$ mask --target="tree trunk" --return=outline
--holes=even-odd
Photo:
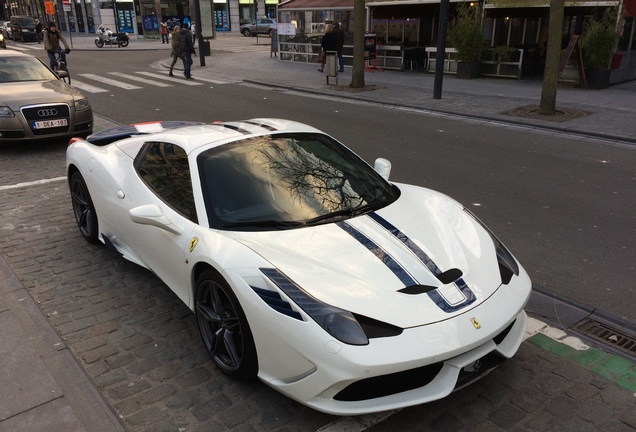
[[[351,82],[350,87],[355,88],[365,88],[364,72],[365,55],[364,45],[365,23],[365,0],[354,0],[354,38],[353,42],[354,46],[353,55],[352,81]]]
[[[558,83],[558,78],[561,55],[561,43],[564,13],[564,0],[551,0],[550,7],[547,50],[546,59],[539,112],[545,115],[554,115],[556,111],[556,102]]]

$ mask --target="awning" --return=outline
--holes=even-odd
[[[430,4],[439,4],[441,0],[379,0],[377,1],[367,1],[366,4],[369,7],[383,6],[404,5]],[[466,0],[448,0],[451,2],[461,2]]]
[[[489,9],[496,8],[514,8],[537,7],[550,7],[550,0],[526,0],[522,2],[515,0],[486,0],[485,8]],[[596,7],[617,6],[620,0],[607,0],[603,1],[585,0],[565,0],[565,7]]]
[[[341,9],[353,10],[354,6],[354,0],[290,0],[279,4],[278,9],[283,10],[343,10]]]

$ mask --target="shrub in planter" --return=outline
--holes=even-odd
[[[619,38],[616,23],[616,10],[614,8],[606,10],[599,21],[595,16],[585,25],[583,34],[580,39],[581,46],[583,53],[583,64],[585,68],[589,87],[594,88],[607,88],[609,85],[609,75],[610,63],[614,49]],[[600,78],[602,82],[596,82],[594,78]]]
[[[448,43],[457,50],[458,68],[457,78],[462,78],[464,73],[460,73],[460,69],[467,69],[473,72],[470,77],[478,76],[480,56],[481,56],[482,38],[482,28],[478,12],[476,7],[471,7],[468,2],[463,2],[457,5],[455,21],[448,33]],[[474,64],[469,66],[470,63]]]
[[[518,53],[518,49],[508,46],[504,45],[495,47],[492,51],[492,61],[498,64],[504,62],[508,62],[512,60],[513,54]]]

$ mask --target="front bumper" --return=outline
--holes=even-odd
[[[91,134],[93,129],[93,114],[91,108],[76,111],[67,104],[48,104],[35,106],[23,107],[18,112],[14,111],[14,117],[9,118],[5,117],[0,118],[0,143],[5,143],[39,141],[57,139],[68,139],[77,136],[85,137]],[[35,122],[46,120],[57,120],[65,119],[68,125],[39,129],[35,127]],[[53,117],[45,118],[40,118],[37,112],[49,109],[54,109],[60,113]]]

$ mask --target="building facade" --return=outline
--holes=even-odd
[[[155,38],[160,39],[160,23],[165,22],[171,27],[185,23],[191,25],[195,20],[195,1],[199,1],[203,25],[201,29],[204,37],[214,37],[216,32],[239,31],[240,25],[254,21],[258,17],[266,17],[276,18],[277,12],[278,0],[0,0],[0,17],[7,21],[11,15],[32,15],[44,22],[54,20],[59,23],[61,30],[76,33],[95,33],[97,27],[101,24],[113,30],[129,32],[133,37]],[[46,14],[46,3],[51,3],[55,14]]]

